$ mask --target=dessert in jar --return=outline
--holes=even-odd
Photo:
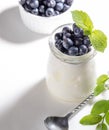
[[[96,52],[91,45],[91,43],[88,37],[89,36],[84,35],[84,31],[75,24],[66,24],[68,25],[63,25],[57,28],[51,35],[49,41],[50,50],[51,50],[49,57],[46,80],[48,89],[49,90],[51,94],[60,99],[62,99],[66,101],[71,101],[75,102],[80,101],[87,97],[92,92],[96,82],[96,76],[95,61],[94,59]]]

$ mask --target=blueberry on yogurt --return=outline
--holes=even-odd
[[[55,16],[65,12],[65,11],[69,9],[72,4],[73,0],[20,0],[20,3],[26,11],[35,15],[47,17]]]
[[[80,28],[74,23],[72,26],[72,28],[71,28],[67,26],[63,27],[61,32],[56,33],[54,38],[55,40],[55,47],[63,53],[71,56],[80,56],[86,54],[90,51],[91,51],[91,43],[89,37],[85,35],[84,34],[83,30]],[[61,40],[61,45],[60,43]],[[58,44],[59,42],[59,46]]]

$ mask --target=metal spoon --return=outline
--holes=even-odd
[[[70,112],[66,115],[63,117],[59,117],[53,116],[47,117],[44,121],[44,123],[47,129],[50,130],[68,130],[69,126],[68,123],[69,119],[73,116],[82,108],[87,104],[89,100],[93,98],[94,94],[93,92],[91,95],[90,95],[82,102],[76,107],[74,108],[72,112]]]

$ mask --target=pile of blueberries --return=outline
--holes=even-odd
[[[80,28],[74,23],[72,26],[72,29],[66,26],[67,27],[63,27],[62,31],[58,33],[56,33],[54,39],[55,37],[55,45],[57,49],[59,49],[62,53],[72,56],[80,56],[85,54],[89,52],[90,50],[91,52],[91,43],[89,37],[85,35],[84,34],[83,30]]]
[[[69,9],[69,8],[72,4],[73,0],[21,0],[20,2],[22,6],[23,6],[26,11],[36,15],[47,17],[54,16],[58,15],[64,12]]]

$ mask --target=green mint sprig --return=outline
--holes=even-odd
[[[109,100],[101,100],[97,102],[96,102],[93,107],[89,115],[84,116],[80,121],[81,124],[84,125],[96,125],[96,130],[108,130],[107,125],[109,125]]]
[[[109,124],[109,100],[101,100],[97,102],[93,105],[93,106],[91,111],[89,115],[84,116],[80,121],[81,124],[84,125],[96,125],[96,130],[108,130],[108,127],[107,127]],[[109,80],[109,76],[105,74],[102,75],[97,78],[96,85],[97,83],[97,85],[94,90],[94,95],[96,96],[102,93],[103,91],[108,89],[106,86],[106,82]]]
[[[84,34],[89,36],[92,46],[96,49],[95,50],[102,52],[104,52],[105,48],[106,50],[107,44],[107,38],[106,36],[102,31],[98,30],[94,30],[94,26],[92,21],[86,12],[81,11],[77,10],[75,10],[71,12],[72,14],[73,21],[75,22],[77,26],[78,26],[84,30]]]
[[[106,83],[109,79],[109,76],[105,74],[102,75],[97,78],[96,86],[94,90],[94,95],[97,96],[103,92],[104,91],[108,89],[109,89],[109,88],[106,87]]]

